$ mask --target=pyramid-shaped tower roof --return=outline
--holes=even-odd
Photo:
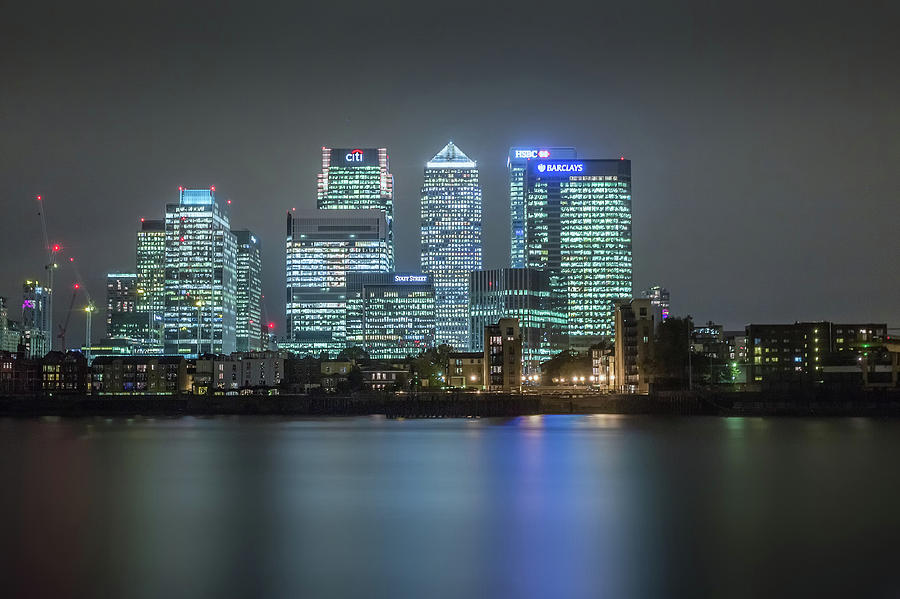
[[[427,163],[427,168],[473,168],[477,165],[451,141]]]

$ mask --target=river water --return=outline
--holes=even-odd
[[[845,419],[676,418],[584,415],[504,419],[388,420],[381,417],[317,419],[235,417],[152,419],[0,419],[0,473],[3,523],[0,552],[4,597],[445,597],[900,596],[900,421]]]

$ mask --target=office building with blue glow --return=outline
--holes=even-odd
[[[166,206],[165,234],[164,353],[174,355],[196,355],[204,353],[230,353],[236,350],[236,239],[231,230],[229,216],[224,206],[215,200],[215,187],[207,189],[179,189],[179,203]]]
[[[384,212],[375,209],[361,210],[337,209],[287,213],[286,260],[286,322],[289,340],[285,346],[298,353],[317,356],[323,351],[334,356],[347,347],[346,321],[347,301],[347,275],[353,272],[388,272],[390,263],[389,230]]]
[[[510,267],[515,268],[525,268],[525,223],[526,215],[524,193],[525,172],[528,161],[534,159],[577,159],[576,149],[569,147],[512,147],[509,152],[507,164],[509,175],[510,218]]]
[[[477,164],[450,142],[426,164],[422,193],[421,216],[421,266],[424,273],[431,275],[435,291],[436,313],[436,344],[448,344],[458,350],[464,350],[469,346],[468,312],[469,272],[482,269],[482,195]]]
[[[327,210],[344,210],[377,209],[383,213],[387,224],[387,237],[389,252],[389,268],[393,269],[394,259],[393,216],[393,177],[389,170],[389,158],[386,148],[332,148],[322,147],[322,172],[318,174],[317,191],[317,208]]]
[[[481,352],[484,348],[484,328],[495,324],[502,318],[513,318],[518,319],[522,341],[523,366],[525,374],[540,373],[540,364],[569,346],[565,332],[567,314],[564,294],[550,286],[550,272],[534,269],[522,269],[502,268],[476,271],[469,274],[469,295],[470,351]]]
[[[126,339],[137,340],[146,338],[148,327],[148,321],[147,314],[138,312],[137,307],[139,298],[138,289],[138,277],[136,273],[107,273],[106,331],[106,339]]]
[[[551,288],[565,295],[567,303],[567,319],[566,330],[571,348],[585,349],[599,338],[612,338],[614,331],[614,300],[632,296],[632,247],[631,162],[627,160],[566,160],[549,158],[528,160],[525,173],[525,258],[527,267],[549,271]]]
[[[348,346],[362,347],[372,359],[387,360],[398,360],[417,355],[426,349],[433,347],[435,336],[435,292],[429,276],[421,273],[354,273],[347,274],[347,328]]]
[[[50,299],[51,289],[36,280],[26,280],[23,285],[22,317],[23,331],[23,339],[28,357],[42,358],[52,349],[52,340],[50,308]]]
[[[259,239],[250,230],[233,230],[237,243],[236,266],[236,347],[238,352],[251,352],[265,349],[267,333],[261,319],[261,249]]]

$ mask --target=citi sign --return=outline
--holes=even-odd
[[[534,158],[547,158],[551,155],[549,150],[542,149],[540,150],[515,150],[515,158],[533,159]]]
[[[359,149],[355,149],[346,154],[345,159],[348,162],[363,162],[364,158],[363,150]]]
[[[584,171],[584,163],[547,163],[549,164],[539,163],[536,168],[539,172],[544,173],[544,172],[551,173],[562,173],[575,172],[579,173]]]

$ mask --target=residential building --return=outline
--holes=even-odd
[[[363,210],[321,210],[297,213],[290,212],[287,216],[286,267],[287,300],[286,315],[291,349],[297,353],[317,356],[323,351],[334,356],[347,347],[346,323],[347,301],[347,277],[349,273],[364,272],[387,272],[391,261],[388,240],[388,228],[384,213],[373,209]]]
[[[648,393],[653,376],[648,367],[653,357],[656,328],[662,320],[659,308],[653,305],[649,298],[618,300],[615,304],[614,320],[615,326],[615,340],[614,361],[616,390],[628,393]]]
[[[262,307],[261,274],[261,248],[258,238],[248,230],[234,230],[237,244],[236,263],[236,347],[238,352],[251,352],[262,351],[266,345],[261,318]]]
[[[422,194],[421,214],[422,270],[431,276],[435,291],[436,321],[436,344],[447,344],[459,350],[465,349],[469,346],[468,299],[468,280],[469,272],[482,269],[482,195],[477,164],[450,142],[426,164]]]
[[[507,163],[509,175],[510,210],[510,268],[522,268],[526,267],[525,252],[525,232],[526,216],[524,186],[525,172],[529,160],[538,159],[577,159],[577,154],[575,148],[565,147],[512,147],[509,152]]]
[[[165,271],[164,350],[167,355],[198,355],[204,353],[230,353],[236,349],[236,238],[232,232],[226,206],[216,201],[215,188],[205,189],[179,189],[179,203],[166,206],[166,266]]]
[[[518,319],[523,341],[524,370],[526,375],[540,373],[540,364],[567,347],[567,339],[565,334],[567,310],[564,295],[550,286],[550,276],[547,271],[519,268],[503,268],[475,271],[469,274],[469,312],[470,350],[479,352],[483,351],[483,332],[485,326],[505,317]]]
[[[501,318],[497,323],[484,327],[483,373],[482,380],[486,389],[490,391],[517,391],[521,389],[522,379],[522,338],[517,318]]]
[[[373,360],[399,360],[411,355],[415,356],[434,345],[436,324],[435,309],[435,290],[430,277],[420,273],[367,273],[355,272],[347,275],[347,310],[346,314],[347,346],[361,346]]]
[[[386,225],[386,240],[388,256],[386,270],[393,270],[394,261],[393,210],[393,176],[389,171],[389,158],[386,148],[341,148],[337,149],[322,147],[322,171],[318,176],[317,208],[321,210],[346,210],[377,209],[383,214]]]
[[[485,359],[483,348],[481,351],[471,352],[449,352],[446,370],[447,376],[446,381],[450,387],[483,389],[484,385],[484,367]],[[484,345],[482,340],[478,345]],[[482,327],[482,336],[485,329]]]
[[[748,351],[751,361],[750,379],[749,383],[761,385],[783,385],[816,383],[824,381],[822,370],[826,356],[832,351],[832,323],[824,321],[817,322],[798,322],[791,324],[751,324],[747,326]]]
[[[118,395],[176,395],[190,390],[187,369],[187,363],[182,356],[101,356],[93,359],[91,366],[92,388],[95,393],[103,395],[109,394]]]
[[[584,351],[600,338],[611,338],[614,328],[614,300],[632,296],[631,163],[627,160],[566,160],[549,158],[528,161],[525,172],[525,267],[549,271],[551,287],[567,297],[567,317],[566,330],[571,348]]]
[[[52,351],[47,353],[41,361],[41,390],[44,395],[67,394],[84,394],[88,391],[90,375],[87,359],[81,351]]]

